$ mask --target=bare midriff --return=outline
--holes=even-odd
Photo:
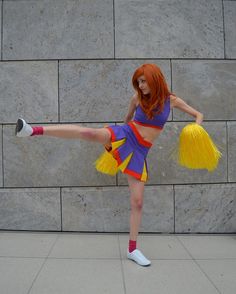
[[[143,126],[138,124],[133,121],[132,120],[132,124],[134,124],[136,128],[139,132],[143,139],[152,143],[157,139],[162,131],[162,129],[152,128],[154,127]]]

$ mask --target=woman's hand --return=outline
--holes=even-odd
[[[201,124],[203,120],[203,114],[199,112],[198,113],[196,119],[196,123],[200,125],[201,125]]]

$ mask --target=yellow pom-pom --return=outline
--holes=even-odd
[[[106,151],[105,152],[101,154],[101,155],[95,162],[95,166],[97,170],[98,171],[107,174],[112,175],[114,176],[118,171],[117,162],[113,156],[112,155],[112,154]]]
[[[178,163],[183,166],[193,169],[207,169],[208,171],[212,171],[217,168],[219,159],[222,155],[208,134],[203,127],[196,123],[192,123],[185,126],[180,133],[178,151]]]

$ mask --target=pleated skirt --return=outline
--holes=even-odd
[[[133,123],[129,122],[128,124],[120,125],[112,125],[105,127],[110,131],[111,135],[111,147],[109,148],[105,147],[106,149],[112,156],[116,160],[117,166],[117,170],[119,170],[123,173],[128,174],[136,178],[141,181],[146,182],[148,179],[148,168],[146,158],[152,143],[145,140],[141,135]]]

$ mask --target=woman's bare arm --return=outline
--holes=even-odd
[[[124,121],[126,124],[130,121],[132,120],[134,112],[135,112],[136,107],[138,103],[138,99],[137,94],[134,94],[131,99],[130,102],[128,112],[124,120]]]
[[[182,99],[176,96],[170,95],[171,101],[171,108],[177,108],[189,114],[195,118],[196,123],[200,125],[202,123],[203,119],[203,114],[195,109],[189,105]]]

